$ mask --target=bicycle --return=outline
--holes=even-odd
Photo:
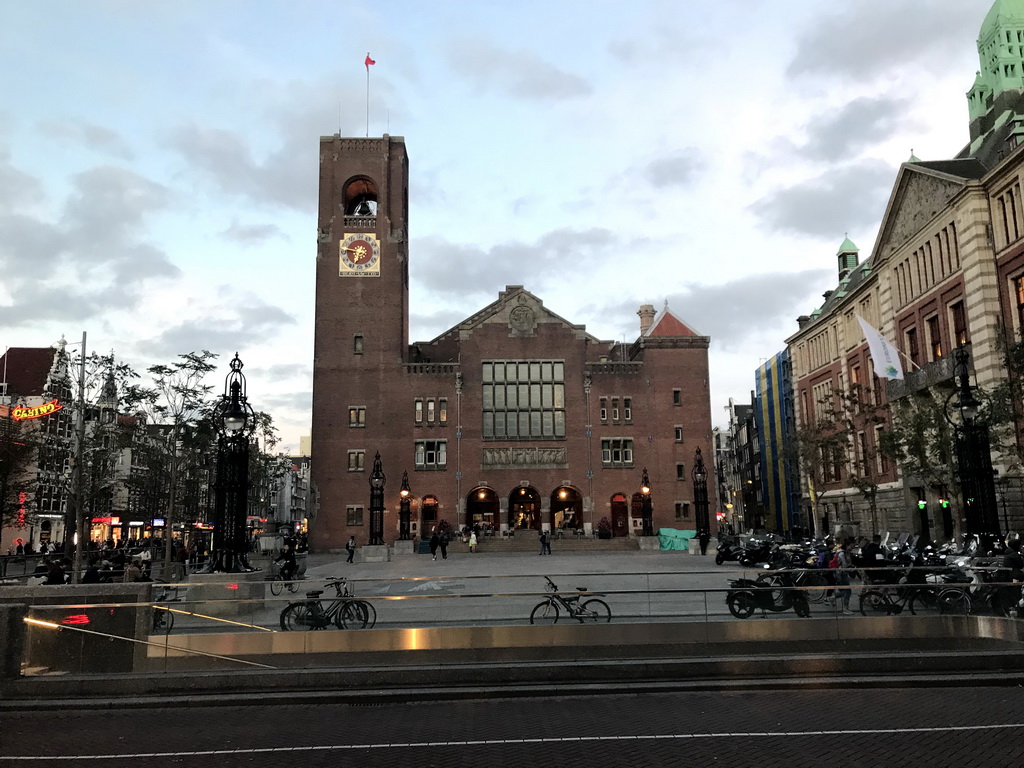
[[[152,629],[154,634],[169,634],[173,628],[175,620],[175,614],[170,610],[156,605],[156,603],[181,601],[178,591],[179,587],[170,585],[165,582],[160,582],[164,585],[161,590],[154,598],[152,621]]]
[[[902,583],[891,590],[877,589],[869,589],[862,592],[859,599],[859,607],[862,615],[898,615],[906,609],[913,615],[930,611],[941,606],[942,593],[929,585],[923,585]]]
[[[280,596],[284,590],[294,594],[298,592],[298,583],[290,578],[286,579],[284,575],[283,566],[278,568],[276,573],[269,577],[270,583],[270,591],[275,596]]]
[[[308,631],[326,629],[333,625],[339,629],[355,629],[372,628],[376,621],[376,612],[372,604],[366,601],[354,599],[353,593],[345,578],[329,580],[324,587],[335,587],[336,597],[326,607],[319,598],[325,590],[314,590],[306,593],[306,600],[291,603],[283,609],[280,615],[280,626],[283,631]]]
[[[547,588],[551,593],[547,598],[533,609],[530,615],[530,624],[556,624],[559,618],[560,609],[564,609],[570,618],[574,618],[582,624],[587,622],[598,623],[608,623],[611,619],[611,612],[609,606],[602,600],[595,598],[580,602],[587,593],[586,587],[577,587],[579,594],[568,597],[564,597],[558,593],[558,587],[546,576]]]

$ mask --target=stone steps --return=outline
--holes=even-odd
[[[562,539],[553,539],[551,543],[552,552],[561,551],[602,552],[627,552],[640,550],[638,539],[625,537],[606,539],[567,536]],[[478,546],[478,553],[504,553],[523,552],[540,553],[539,536],[528,534],[514,537],[481,537]],[[449,544],[449,548],[455,551],[467,546],[457,540]]]

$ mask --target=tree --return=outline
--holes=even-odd
[[[21,527],[27,524],[24,511],[26,507],[25,495],[33,485],[33,473],[37,448],[37,438],[32,429],[26,427],[23,423],[10,418],[8,406],[0,406],[0,521],[4,528]]]
[[[173,524],[182,516],[178,514],[180,459],[183,455],[181,443],[188,425],[210,419],[213,405],[210,396],[213,387],[203,383],[206,376],[216,368],[212,362],[218,355],[206,350],[179,355],[177,361],[169,365],[156,365],[146,369],[153,379],[153,386],[139,391],[139,405],[151,423],[169,427],[158,433],[153,443],[157,455],[168,469],[167,480],[167,499],[164,534],[164,572],[169,572],[172,555]]]

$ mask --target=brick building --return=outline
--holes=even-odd
[[[454,527],[478,525],[491,532],[568,528],[590,533],[607,517],[615,536],[637,535],[640,524],[642,470],[649,473],[654,527],[696,528],[692,467],[699,448],[711,466],[711,425],[708,380],[708,337],[700,335],[667,308],[641,307],[637,340],[631,344],[601,340],[544,307],[542,300],[520,286],[506,286],[494,302],[428,342],[409,343],[408,159],[402,137],[348,138],[321,137],[312,435],[313,480],[319,494],[319,510],[310,534],[311,547],[320,551],[341,549],[351,534],[365,544],[370,535],[368,477],[378,452],[386,475],[384,537],[388,543],[399,537],[400,477],[408,472],[413,535],[444,520]],[[718,507],[714,481],[708,484],[711,533]]]

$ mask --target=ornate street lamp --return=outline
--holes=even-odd
[[[213,550],[209,572],[235,573],[255,570],[247,560],[248,545],[246,528],[249,485],[250,440],[255,427],[255,415],[247,400],[245,377],[242,373],[243,364],[237,353],[230,364],[230,371],[225,380],[225,390],[215,410],[214,421],[218,434],[214,513]]]
[[[400,522],[400,531],[399,538],[404,541],[410,539],[410,500],[411,490],[409,486],[408,475],[407,471],[404,470],[400,492],[400,508],[399,512]]]
[[[1001,538],[991,458],[989,426],[981,411],[981,403],[971,387],[969,368],[970,354],[965,345],[954,349],[954,377],[958,386],[946,400],[945,417],[954,429],[957,469],[961,490],[966,533],[982,538]]]
[[[642,482],[640,490],[642,497],[642,504],[641,508],[643,532],[643,536],[653,536],[653,513],[650,482],[646,466],[642,473]]]
[[[704,464],[701,450],[698,446],[695,452],[694,463],[691,473],[693,484],[696,526],[699,533],[705,532],[710,536],[710,520],[707,484],[708,472]]]
[[[384,526],[383,522],[384,514],[384,488],[386,481],[386,477],[383,472],[379,452],[376,452],[372,473],[369,478],[370,490],[370,524],[369,545],[384,545]]]

